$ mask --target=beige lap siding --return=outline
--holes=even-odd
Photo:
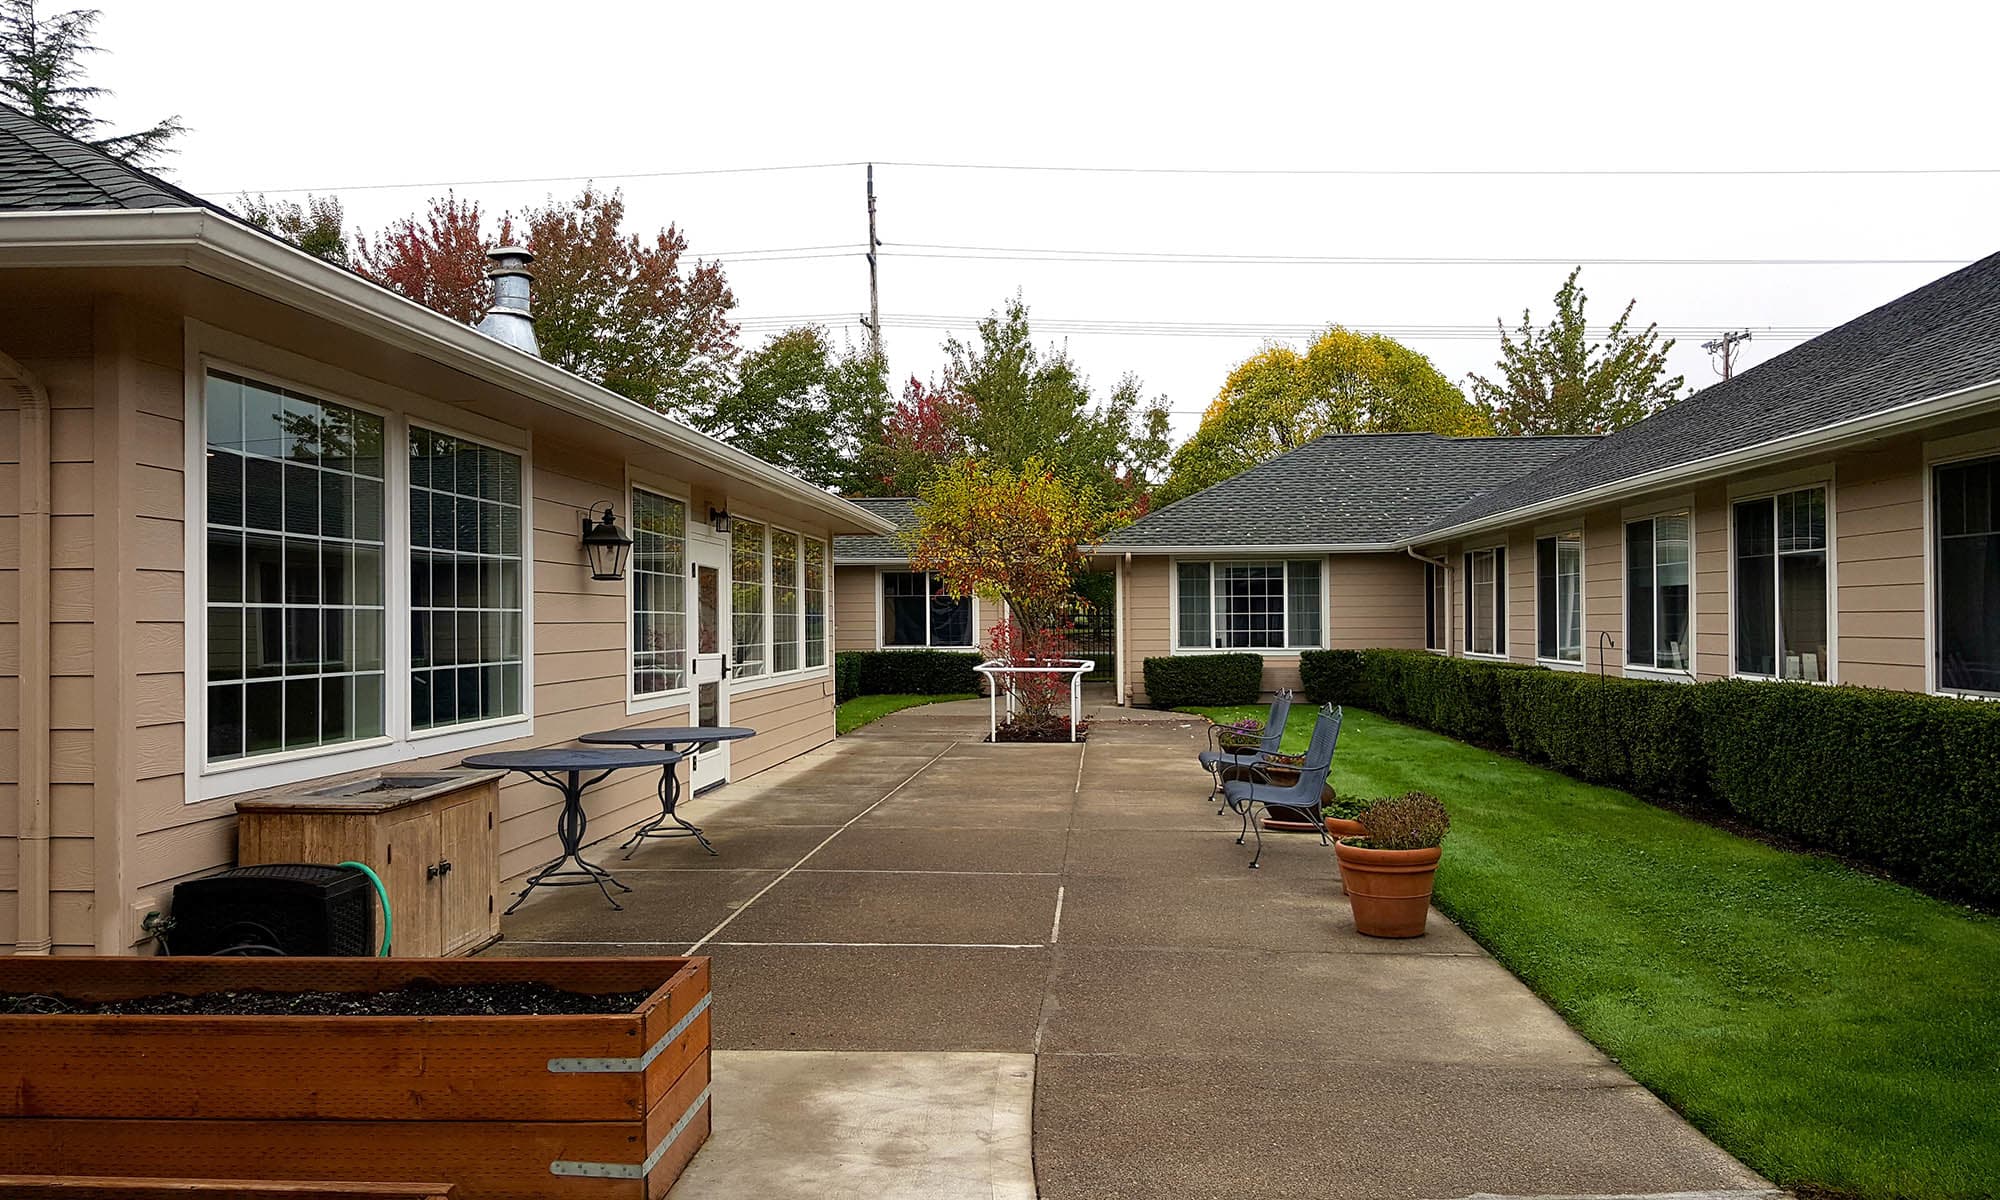
[[[1145,688],[1143,665],[1145,658],[1169,655],[1172,649],[1172,561],[1163,556],[1134,556],[1124,575],[1125,596],[1117,619],[1126,626],[1121,633],[1125,658],[1125,685],[1130,704],[1149,704]]]
[[[823,744],[834,737],[833,683],[830,676],[820,676],[793,683],[768,686],[732,694],[729,723],[757,729],[757,737],[731,744],[731,778],[740,779],[787,760]]]
[[[1425,633],[1424,564],[1403,553],[1330,555],[1328,594],[1326,600],[1330,648],[1355,649],[1379,647],[1423,648]]]
[[[1916,691],[1927,687],[1925,614],[1924,610],[1926,517],[1922,444],[1910,439],[1871,453],[1847,456],[1838,461],[1833,511],[1837,573],[1837,634],[1835,658],[1841,683]]]
[[[835,568],[834,583],[834,642],[836,651],[867,651],[877,649],[877,605],[874,591],[876,584],[876,568],[869,566],[840,566]]]

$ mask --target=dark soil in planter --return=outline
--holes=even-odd
[[[1017,716],[999,725],[991,741],[997,742],[1018,743],[1071,743],[1071,724],[1066,716],[1035,720]],[[1075,741],[1086,741],[1090,722],[1086,720],[1077,725]]]
[[[0,1015],[192,1015],[215,1016],[260,1015],[283,1016],[488,1016],[617,1014],[634,1012],[651,993],[647,991],[596,994],[575,992],[535,983],[501,983],[444,986],[414,983],[394,990],[374,992],[268,992],[250,989],[193,994],[168,993],[115,1001],[76,1000],[57,993],[0,993]]]

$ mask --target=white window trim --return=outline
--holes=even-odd
[[[933,573],[919,571],[911,565],[898,566],[876,566],[873,576],[874,606],[874,638],[876,650],[894,652],[932,650],[977,653],[982,643],[980,632],[982,625],[981,601],[976,593],[970,597],[971,607],[970,613],[972,641],[965,645],[930,645],[931,629],[930,612],[926,611],[926,645],[890,644],[885,642],[884,625],[886,615],[883,576],[888,573],[914,573],[926,575],[928,588],[928,576]]]
[[[1428,623],[1428,610],[1424,649],[1428,652],[1445,657],[1451,657],[1453,648],[1452,642],[1453,624],[1450,618],[1453,599],[1453,572],[1450,566],[1425,559],[1424,564],[1426,570],[1425,581],[1427,610],[1431,600],[1430,580],[1429,571],[1436,570],[1440,578],[1441,599],[1438,604],[1438,646],[1430,645],[1431,628]]]
[[[1624,629],[1620,632],[1626,639],[1623,674],[1629,678],[1682,682],[1696,682],[1699,658],[1698,621],[1699,591],[1698,571],[1699,511],[1689,496],[1673,506],[1635,506],[1627,509],[1619,527],[1620,574],[1618,583]],[[1654,524],[1653,651],[1657,657],[1659,615],[1658,584],[1657,519],[1684,515],[1688,518],[1689,576],[1689,643],[1686,669],[1665,668],[1652,664],[1630,663],[1630,571],[1628,530],[1630,526],[1643,522]],[[1724,611],[1734,611],[1727,604]]]
[[[1586,542],[1584,528],[1580,524],[1564,528],[1555,528],[1535,536],[1533,571],[1535,586],[1534,634],[1536,661],[1539,665],[1561,670],[1583,670],[1588,627],[1586,568]],[[1540,654],[1540,624],[1542,596],[1539,562],[1539,541],[1547,539],[1557,540],[1557,595],[1550,599],[1559,606],[1560,562],[1562,540],[1574,538],[1578,562],[1577,578],[1579,622],[1579,639],[1576,658],[1545,657]],[[1560,652],[1561,629],[1557,629],[1558,648]]]
[[[433,404],[422,397],[399,392],[394,407],[358,398],[371,388],[356,375],[189,320],[184,331],[184,456],[183,595],[184,803],[191,804],[444,754],[451,754],[531,735],[534,727],[534,506],[531,446],[460,428],[432,413]],[[251,378],[382,417],[384,424],[384,735],[379,738],[272,754],[212,765],[207,762],[206,465],[207,454],[206,379],[210,369]],[[523,710],[520,714],[431,730],[412,730],[409,709],[409,560],[412,549],[409,528],[408,436],[411,423],[519,456],[522,470]],[[228,354],[215,346],[227,340]]]
[[[693,651],[692,638],[694,623],[692,609],[693,588],[690,582],[684,597],[683,626],[684,656],[683,687],[655,693],[638,693],[634,682],[636,651],[634,636],[636,593],[632,571],[628,568],[625,590],[625,651],[626,712],[630,716],[672,709],[691,709],[693,694],[691,683]],[[626,519],[636,530],[636,492],[643,490],[654,495],[679,502],[684,506],[683,567],[690,565],[690,527],[695,519],[691,491],[683,485],[671,483],[637,470],[628,463],[626,471],[625,501]]]
[[[1726,498],[1724,516],[1727,532],[1727,677],[1755,682],[1804,682],[1819,686],[1833,686],[1839,684],[1838,575],[1838,538],[1835,482],[1831,470],[1790,472],[1752,484],[1732,485]],[[1828,649],[1824,680],[1784,680],[1781,674],[1765,675],[1741,672],[1737,668],[1737,570],[1735,505],[1815,488],[1825,489],[1826,535],[1826,592]],[[1774,612],[1781,609],[1774,591]],[[1774,632],[1781,639],[1781,629]]]
[[[1331,582],[1328,556],[1301,555],[1296,557],[1239,556],[1169,558],[1170,654],[1191,656],[1225,654],[1257,654],[1264,657],[1296,657],[1305,652],[1326,649],[1330,640]],[[1283,589],[1283,622],[1288,644],[1278,647],[1184,647],[1180,645],[1179,565],[1183,562],[1206,564],[1210,569],[1210,627],[1208,641],[1214,642],[1216,611],[1216,567],[1229,564],[1278,562],[1287,566]],[[1289,563],[1317,561],[1320,573],[1319,644],[1307,646],[1290,644],[1290,614]]]
[[[1937,627],[1937,540],[1939,533],[1936,522],[1935,472],[1938,467],[2000,456],[2000,429],[1994,429],[1925,442],[1922,467],[1923,541],[1924,545],[1923,568],[1925,687],[1927,692],[1937,696],[1986,702],[2000,702],[2000,692],[1945,688],[1940,681],[1940,660],[1943,650]]]
[[[832,670],[833,652],[831,648],[833,575],[830,538],[815,537],[827,546],[828,565],[825,574],[824,587],[829,647],[825,663],[812,667],[804,666],[805,595],[804,576],[804,542],[810,535],[793,526],[772,520],[749,509],[739,510],[733,497],[729,507],[734,516],[764,528],[763,575],[763,652],[766,671],[746,679],[737,675],[732,667],[729,683],[732,697],[791,685],[829,676]],[[795,610],[800,637],[800,667],[780,672],[769,669],[774,661],[773,534],[776,530],[792,534],[798,540],[798,604]],[[735,647],[731,630],[731,657]],[[733,583],[733,552],[731,559]]]
[[[1488,661],[1511,661],[1506,642],[1512,633],[1511,613],[1507,611],[1510,599],[1507,572],[1512,569],[1511,561],[1496,562],[1495,595],[1494,611],[1499,628],[1495,630],[1495,651],[1474,651],[1468,645],[1473,629],[1474,614],[1469,599],[1466,605],[1463,635],[1460,648],[1463,657]],[[1472,585],[1471,564],[1466,561],[1474,555],[1502,551],[1505,560],[1513,559],[1514,553],[1506,540],[1465,548],[1461,554],[1459,568],[1463,576],[1462,585]]]

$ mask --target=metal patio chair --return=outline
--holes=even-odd
[[[1264,733],[1258,737],[1256,749],[1242,751],[1226,751],[1221,747],[1220,739],[1225,727],[1211,723],[1208,734],[1210,749],[1197,755],[1199,763],[1211,773],[1213,783],[1210,799],[1222,796],[1225,771],[1254,767],[1268,755],[1279,752],[1294,695],[1291,689],[1279,689],[1269,709]],[[1218,817],[1226,809],[1218,808]]]
[[[1239,812],[1243,819],[1243,830],[1236,841],[1239,846],[1254,828],[1257,848],[1249,867],[1258,867],[1262,849],[1261,822],[1256,817],[1255,808],[1281,807],[1307,813],[1318,830],[1322,846],[1331,844],[1325,833],[1322,795],[1330,770],[1342,720],[1343,709],[1328,705],[1319,710],[1296,782],[1285,786],[1272,785],[1268,780],[1234,780],[1224,784],[1225,805]],[[1262,767],[1252,765],[1252,775],[1262,774]]]

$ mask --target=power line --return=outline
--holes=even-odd
[[[1164,175],[1230,177],[1419,178],[1460,177],[1523,178],[1793,177],[1863,177],[2000,176],[2000,167],[1815,167],[1793,168],[1358,168],[1152,166],[957,162],[875,159],[877,165],[916,170],[1002,172],[1041,174]],[[746,175],[865,167],[869,160],[853,160],[747,166],[596,172],[551,176],[405,181],[311,186],[218,188],[206,191],[210,195],[323,193],[564,183],[592,180],[635,180]]]
[[[1032,322],[1037,333],[1055,333],[1177,337],[1312,337],[1324,331],[1330,322],[1251,322],[1144,320],[1105,318],[1037,318]],[[1341,321],[1346,328],[1415,340],[1496,340],[1500,331],[1494,323],[1448,323],[1429,324]],[[787,328],[802,324],[838,324],[854,321],[850,313],[818,313],[757,315],[738,318],[739,327],[754,331]],[[948,331],[971,329],[984,317],[943,314],[888,314],[881,316],[883,326]],[[1796,342],[1823,333],[1823,326],[1751,326],[1761,339]],[[1727,322],[1661,323],[1657,332],[1668,337],[1700,336]],[[1591,326],[1588,336],[1605,337],[1609,326]]]
[[[1193,264],[1198,265],[1333,265],[1504,266],[1635,265],[1706,266],[1821,266],[1900,265],[1963,266],[1974,258],[1750,258],[1678,257],[1306,255],[1103,250],[1011,247],[917,243],[891,243],[886,251],[899,257],[982,261],[1024,261]]]

